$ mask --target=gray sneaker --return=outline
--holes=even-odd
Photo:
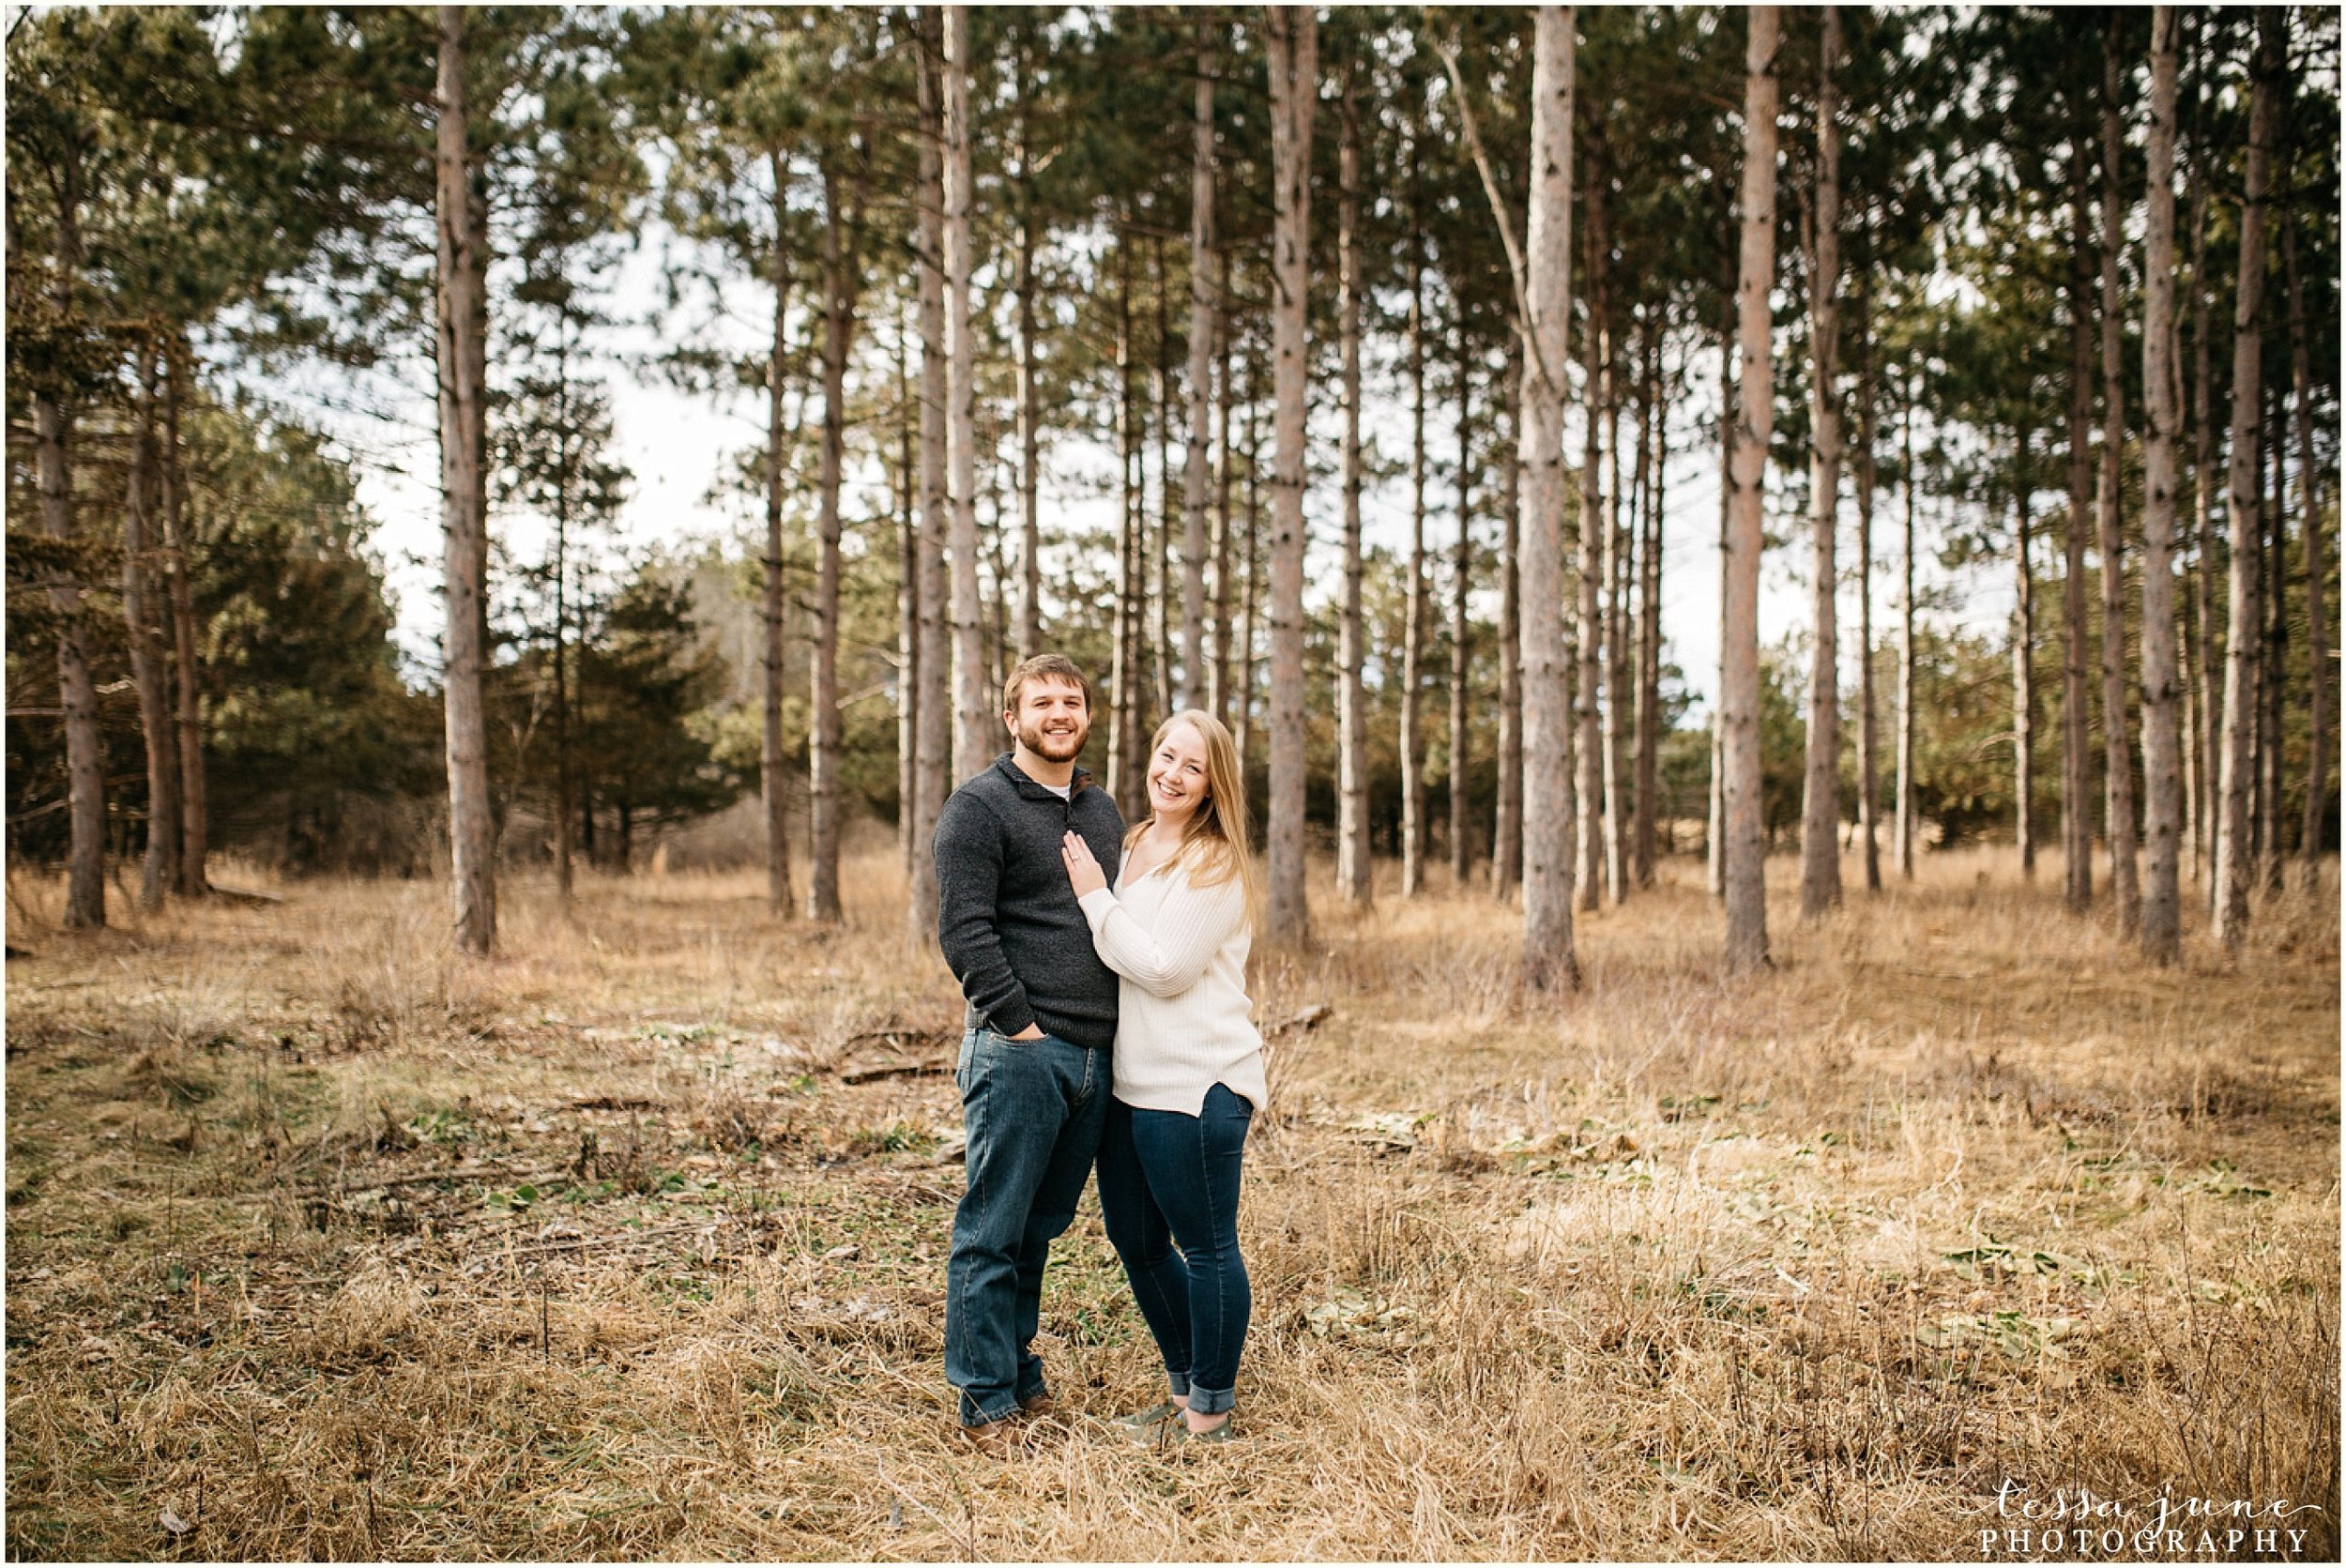
[[[1171,1423],[1167,1436],[1168,1443],[1226,1443],[1234,1439],[1235,1418],[1229,1418],[1215,1426],[1201,1432],[1191,1429],[1185,1420],[1177,1420]]]
[[[1168,1437],[1167,1425],[1181,1426],[1181,1408],[1166,1399],[1147,1409],[1117,1418],[1113,1423],[1127,1439],[1142,1446],[1154,1447],[1165,1441],[1179,1439]]]

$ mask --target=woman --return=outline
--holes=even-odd
[[[1236,1228],[1243,1140],[1267,1089],[1260,1043],[1243,984],[1256,883],[1238,754],[1228,730],[1210,714],[1192,709],[1167,720],[1153,738],[1146,780],[1150,815],[1128,835],[1118,886],[1112,891],[1080,836],[1067,834],[1062,856],[1101,959],[1121,978],[1111,1092],[1097,1166],[1104,1219],[1166,1366],[1171,1398],[1125,1421],[1141,1441],[1228,1441],[1238,1364],[1252,1303]]]

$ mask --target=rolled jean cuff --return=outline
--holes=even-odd
[[[1012,1419],[1019,1412],[1020,1408],[1014,1401],[1001,1409],[991,1411],[964,1396],[960,1400],[960,1422],[966,1427],[976,1427]]]
[[[1203,1416],[1222,1413],[1232,1409],[1235,1402],[1235,1389],[1210,1391],[1193,1384],[1189,1391],[1188,1409],[1195,1414]]]
[[[1183,1372],[1167,1369],[1167,1377],[1170,1394],[1177,1399],[1186,1400],[1191,1393],[1191,1385],[1187,1375]]]

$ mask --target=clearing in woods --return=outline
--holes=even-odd
[[[85,937],[56,932],[53,883],[13,882],[7,1042],[7,1551],[33,1558],[1977,1558],[1982,1532],[2087,1488],[2146,1524],[2157,1499],[2288,1499],[2307,1559],[2338,1555],[2338,979],[2337,890],[2276,897],[2235,964],[2192,925],[2183,969],[2149,971],[2102,918],[2066,918],[2052,870],[2024,890],[2008,853],[1933,856],[1921,881],[1796,929],[1791,860],[1775,864],[1776,972],[1729,984],[1699,868],[1579,925],[1587,992],[1529,1011],[1511,993],[1516,920],[1472,891],[1349,916],[1317,880],[1318,955],[1255,964],[1262,1019],[1328,1012],[1273,1034],[1271,1105],[1250,1147],[1244,1235],[1257,1299],[1234,1446],[1162,1456],[1121,1446],[1098,1421],[1157,1397],[1155,1362],[1089,1197],[1046,1281],[1043,1347],[1065,1412],[1033,1425],[1014,1463],[977,1456],[952,1438],[938,1349],[947,1225],[961,1185],[950,1059],[958,1005],[940,963],[906,957],[894,855],[856,863],[844,928],[768,922],[754,875],[586,880],[567,920],[545,888],[509,883],[500,959],[454,960],[437,885],[294,883],[281,906],[178,908]]]

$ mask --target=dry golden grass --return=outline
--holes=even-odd
[[[451,958],[437,885],[294,884],[282,907],[177,909],[90,936],[55,932],[56,888],[14,882],[8,1003],[8,1551],[39,1558],[1974,1558],[2003,1484],[2120,1499],[2291,1499],[2306,1558],[2336,1557],[2338,1438],[2338,951],[2335,891],[2277,899],[2236,962],[2192,931],[2181,971],[2148,972],[2102,919],[2075,921],[1994,852],[1934,857],[1923,878],[1803,931],[1777,902],[1775,973],[1729,982],[1698,867],[1580,925],[1588,990],[1560,1006],[1524,1008],[1513,991],[1514,920],[1474,891],[1349,916],[1317,884],[1320,951],[1256,964],[1264,1018],[1327,1001],[1326,1022],[1272,1048],[1273,1101],[1251,1145],[1244,1235],[1258,1302],[1242,1382],[1242,1443],[1165,1458],[1120,1447],[1096,1421],[1155,1398],[1154,1360],[1089,1203],[1046,1283],[1044,1350],[1068,1414],[1038,1424],[1014,1464],[978,1457],[952,1439],[938,1349],[956,1098],[938,1074],[844,1082],[841,1070],[899,1050],[872,1031],[948,1029],[958,1012],[942,966],[906,955],[892,851],[858,858],[843,929],[769,924],[752,875],[588,881],[567,917],[543,887],[508,883],[501,959]]]

